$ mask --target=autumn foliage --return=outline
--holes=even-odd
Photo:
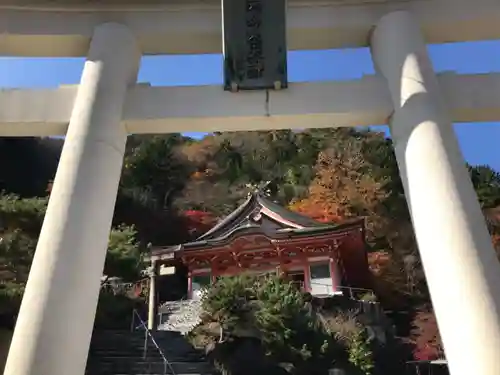
[[[410,335],[410,340],[414,347],[413,353],[416,360],[433,360],[443,358],[443,348],[437,323],[435,316],[431,309],[425,309],[417,312],[413,320],[413,328]]]
[[[292,210],[307,216],[319,222],[326,223],[334,223],[341,222],[343,218],[341,210],[337,204],[325,204],[318,197],[309,197],[300,201],[292,203],[289,207]]]
[[[368,256],[377,296],[387,309],[416,313],[411,337],[417,358],[433,358],[438,350],[437,329],[431,310],[426,308],[430,300],[391,140],[382,133],[343,128],[324,129],[214,133],[198,140],[175,134],[157,136],[133,135],[128,138],[123,171],[113,221],[114,228],[122,224],[135,227],[139,243],[167,246],[195,239],[216,224],[217,220],[235,210],[246,198],[250,188],[270,180],[272,200],[321,222],[338,223],[354,217],[365,218]],[[5,160],[13,160],[0,166],[0,191],[18,196],[20,205],[29,205],[31,198],[49,196],[63,140],[54,139],[0,138],[0,152]],[[487,220],[493,243],[500,258],[500,174],[487,166],[467,166],[475,189]],[[29,253],[36,242],[39,228],[33,232],[17,224],[21,222],[31,227],[38,226],[38,220],[17,209],[12,212],[1,206],[2,222],[8,224],[11,241],[3,244],[14,243]]]
[[[406,282],[404,273],[395,266],[393,258],[387,251],[379,251],[368,254],[368,261],[371,273],[374,275],[373,280],[373,288],[378,297],[384,304],[386,308],[395,309],[401,308],[401,291],[399,290]]]
[[[377,214],[377,206],[387,193],[383,190],[382,185],[371,176],[361,171],[366,162],[361,158],[358,145],[353,145],[353,147],[340,150],[332,148],[320,153],[316,165],[316,176],[309,186],[309,193],[307,197],[291,204],[290,208],[296,211],[307,215],[321,222],[338,222],[350,217],[366,216],[369,220],[369,227],[373,224],[370,219]]]
[[[338,223],[353,217],[364,217],[366,221],[367,240],[370,248],[369,260],[374,276],[374,283],[381,298],[394,304],[394,299],[414,287],[406,284],[413,278],[407,274],[410,268],[405,265],[405,260],[410,259],[416,247],[414,241],[411,224],[402,192],[402,188],[390,145],[384,138],[377,134],[373,133],[355,137],[347,130],[340,130],[335,133],[336,143],[320,152],[315,165],[315,177],[310,183],[307,197],[291,202],[289,208],[321,222]],[[391,164],[386,162],[384,168],[379,167],[385,159],[393,160]]]
[[[201,235],[211,229],[216,223],[217,219],[214,215],[210,213],[205,211],[191,210],[186,210],[183,214],[186,219],[186,228],[193,238]]]
[[[492,237],[493,244],[497,252],[497,254],[500,258],[500,234],[493,234]]]
[[[497,255],[500,261],[500,206],[492,208],[485,209],[485,215],[491,235],[494,248],[495,248]]]

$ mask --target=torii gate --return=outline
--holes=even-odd
[[[0,136],[67,135],[6,365],[4,375],[80,375],[84,373],[112,216],[118,187],[127,134],[225,130],[240,130],[368,125],[389,122],[407,198],[451,373],[455,375],[500,375],[500,274],[490,238],[452,128],[452,121],[499,121],[500,113],[497,99],[500,75],[435,76],[428,57],[423,35],[429,43],[500,38],[500,3],[493,0],[421,0],[399,1],[289,0],[287,15],[288,49],[319,49],[370,45],[378,76],[357,81],[292,85],[286,90],[231,94],[218,87],[158,88],[135,85],[141,54],[168,53],[221,53],[221,13],[218,1],[142,1],[140,6],[124,0],[121,6],[34,0],[10,0],[10,5],[0,5],[0,54],[23,56],[87,56],[79,86],[47,90],[5,90],[0,93]]]

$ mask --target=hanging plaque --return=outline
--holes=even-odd
[[[232,91],[247,90],[281,89],[287,87],[286,24],[286,0],[222,0],[223,26],[224,80],[224,89]]]

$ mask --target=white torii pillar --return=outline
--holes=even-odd
[[[446,111],[419,26],[409,13],[400,11],[389,14],[382,18],[373,33],[371,43],[373,59],[378,70],[386,78],[395,110],[391,123],[391,133],[420,252],[450,370],[451,375],[500,375],[500,269],[475,192],[467,172],[451,122]]]
[[[124,25],[108,23],[97,27],[93,35],[87,60],[84,67],[44,222],[42,228],[3,375],[84,375],[99,292],[100,284],[123,159],[127,135],[125,127],[121,122],[123,105],[129,85],[135,83],[141,55],[134,36]]]

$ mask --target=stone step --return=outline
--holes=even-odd
[[[141,350],[145,347],[144,342],[140,343],[131,343],[125,342],[120,344],[116,343],[94,343],[90,345],[90,350],[99,350],[103,348],[107,348],[121,350]],[[164,351],[187,352],[194,350],[192,345],[186,343],[181,345],[174,345],[167,343],[157,343],[160,348]],[[157,348],[155,347],[157,346],[150,342],[145,346],[149,349]]]
[[[121,353],[114,353],[104,352],[97,356],[92,356],[89,362],[96,361],[121,361],[131,363],[144,360],[143,354],[131,353],[128,355]],[[206,361],[206,359],[202,356],[165,356],[168,361],[175,362],[194,363]],[[149,355],[145,358],[148,360],[162,360],[161,355]]]
[[[102,337],[92,338],[92,344],[102,343],[109,344],[134,343],[143,343],[146,339],[144,336],[140,337],[129,337],[124,336],[117,338],[108,338]],[[156,338],[154,339],[158,344],[163,343],[163,344],[176,345],[188,344],[187,338],[181,337],[183,338],[174,338],[170,339],[160,338]],[[152,339],[148,337],[147,340],[148,342],[152,342]]]
[[[145,340],[144,338],[139,340],[123,338],[122,340],[117,340],[93,339],[91,343],[91,347],[96,346],[104,346],[102,345],[111,346],[144,346]],[[193,346],[185,339],[181,340],[159,340],[155,339],[155,342],[160,346],[181,348],[185,347],[189,347]],[[155,346],[154,345],[153,341],[149,338],[146,344]]]
[[[139,341],[144,340],[147,336],[150,341],[152,339],[148,336],[142,335],[135,336],[119,335],[114,335],[110,336],[96,336],[92,337],[92,340],[99,341],[113,342],[118,341],[125,340],[123,339],[134,341]],[[153,335],[155,341],[172,342],[182,342],[187,339],[183,336],[175,337],[171,337],[159,336]]]
[[[106,348],[118,350],[143,350],[145,346],[144,343],[123,343],[119,344],[109,343],[93,343],[89,349],[90,351],[99,350]],[[182,353],[186,352],[195,351],[192,345],[187,344],[179,345],[174,345],[163,343],[158,343],[158,347],[160,347],[162,351],[166,351]],[[148,343],[146,346],[147,349],[153,349],[157,350],[157,346],[152,343]]]
[[[111,360],[110,358],[104,359],[102,359],[89,361],[89,366],[99,365],[100,366],[109,366],[126,367],[132,365],[141,365],[141,366],[146,364],[151,365],[163,365],[163,360],[159,359],[149,360],[142,359],[142,358],[132,362],[132,361]],[[169,361],[173,368],[180,368],[184,369],[189,368],[196,368],[210,366],[209,362],[205,361],[193,362],[185,362]]]
[[[147,339],[147,358],[143,358],[145,339],[145,332],[109,331],[97,331],[93,333],[87,366],[86,375],[151,375],[155,374],[162,375],[210,375],[214,373],[212,366],[205,360],[204,353],[194,349],[188,341],[179,332],[165,331],[159,331],[154,333],[155,340],[173,368],[171,369],[168,365],[165,373],[165,365],[161,355],[149,336]]]
[[[158,372],[154,370],[129,371],[124,372],[120,372],[105,370],[92,370],[85,373],[85,375],[212,375],[216,372],[212,371],[208,372],[182,373],[165,372],[162,370]]]
[[[131,336],[138,336],[146,334],[144,330],[136,330],[132,331],[126,330],[103,330],[99,331],[94,331],[92,336],[98,336],[102,335],[107,337],[116,336],[124,336],[122,335]],[[157,331],[153,332],[153,336],[166,337],[182,337],[182,335],[175,331]]]
[[[105,347],[99,348],[94,348],[89,351],[89,355],[96,355],[98,356],[107,353],[115,353],[118,355],[130,355],[132,354],[143,355],[145,351],[148,355],[155,355],[160,353],[156,347],[150,347],[145,350],[141,347],[132,349]],[[174,356],[178,357],[182,357],[203,356],[204,354],[203,352],[192,349],[184,350],[173,350],[165,348],[162,348],[162,352],[165,356],[170,357]]]
[[[121,362],[101,362],[89,363],[87,367],[87,374],[92,374],[96,372],[100,373],[104,372],[116,374],[117,373],[139,373],[142,371],[157,373],[163,373],[165,369],[167,374],[173,374],[190,374],[209,373],[213,372],[213,368],[208,362],[188,363],[171,362],[169,366],[165,366],[164,361],[138,361],[133,363]]]
[[[213,375],[214,373],[215,372],[211,372],[205,373],[206,372],[192,373],[187,374],[181,373],[177,373],[173,374],[168,372],[155,372],[151,370],[152,372],[141,371],[139,372],[117,372],[101,371],[95,370],[97,371],[87,372],[86,375]]]
[[[137,350],[143,351],[145,347],[142,345],[127,346],[125,345],[117,346],[119,345],[101,345],[97,346],[91,346],[89,352],[107,350],[105,349],[120,351],[139,351]],[[187,353],[196,352],[197,350],[192,347],[179,347],[163,346],[159,345],[159,346],[163,352],[177,353],[181,354],[182,353]],[[145,348],[149,351],[158,351],[157,347],[153,345],[149,345]]]
[[[127,357],[116,355],[105,356],[92,358],[87,362],[92,363],[110,363],[115,362],[126,363],[130,363],[150,361],[155,361],[159,362],[163,360],[161,356],[157,357],[145,357],[139,356]],[[206,358],[184,358],[167,358],[168,361],[174,363],[203,363],[207,361]]]
[[[96,343],[95,342],[91,344],[90,349],[109,348],[127,349],[131,349],[144,348],[144,342],[133,342],[111,343],[106,343],[104,342]],[[164,350],[173,350],[180,351],[193,350],[193,346],[191,344],[187,343],[180,344],[176,344],[157,342],[158,346]],[[152,342],[148,342],[146,346],[149,348],[157,348]]]
[[[163,371],[159,372],[154,372],[152,369],[150,373],[144,370],[137,372],[115,372],[113,371],[111,372],[104,370],[105,371],[93,370],[89,372],[84,373],[87,375],[213,375],[213,372],[204,373],[206,372],[192,373],[187,374],[181,373],[176,373],[174,374],[167,372],[164,373]]]
[[[119,347],[103,346],[101,347],[94,347],[89,350],[89,354],[99,354],[103,352],[112,352],[128,354],[133,353],[144,353],[144,346],[132,347]],[[175,348],[162,347],[161,351],[165,354],[180,356],[202,355],[204,352],[191,348],[185,348],[181,349]],[[154,346],[149,346],[145,349],[147,353],[159,353],[159,349]]]

